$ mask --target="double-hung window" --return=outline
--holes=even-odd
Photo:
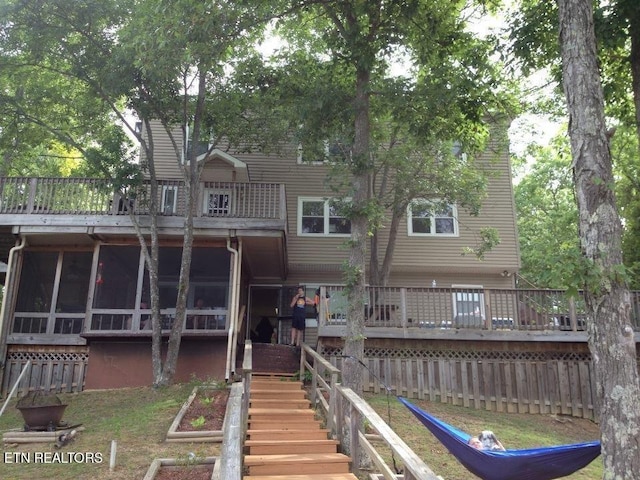
[[[162,190],[162,213],[165,215],[172,215],[176,213],[177,200],[178,194],[178,187],[175,185],[163,185]]]
[[[430,200],[422,199],[413,201],[409,206],[407,214],[409,235],[420,236],[458,236],[457,211],[456,206],[435,200]]]
[[[339,210],[338,206],[330,200],[319,198],[299,198],[298,207],[298,235],[318,236],[322,235],[341,236],[348,236],[351,232],[351,222]]]

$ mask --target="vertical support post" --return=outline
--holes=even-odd
[[[284,184],[280,184],[280,200],[279,205],[280,209],[279,216],[281,220],[285,221],[285,229],[287,224],[286,219],[287,215],[286,204],[286,195],[285,188]]]
[[[332,372],[331,375],[330,385],[329,400],[329,409],[327,423],[327,428],[330,430],[331,434],[334,438],[337,437],[336,432],[336,422],[337,424],[336,415],[337,415],[336,411],[337,405],[336,406],[337,398],[337,385],[338,375],[336,372]]]
[[[571,329],[573,332],[577,331],[577,318],[575,301],[574,297],[569,297],[568,301],[569,307],[569,313]]]
[[[29,194],[28,199],[27,208],[25,213],[34,213],[35,209],[35,205],[36,191],[38,187],[37,178],[31,178],[29,181]]]
[[[109,471],[113,471],[115,467],[116,459],[117,442],[114,440],[112,440],[111,443],[110,459],[109,464]]]
[[[485,301],[485,325],[488,330],[493,330],[492,319],[493,317],[492,312],[491,291],[485,288],[483,294]]]
[[[407,338],[407,332],[406,330],[408,326],[407,311],[407,289],[403,286],[400,290],[400,305],[401,325],[404,332],[404,337]]]
[[[352,473],[357,476],[358,476],[360,468],[359,462],[360,454],[359,450],[360,446],[359,432],[362,421],[360,413],[352,403],[349,403],[349,429],[350,449],[350,453],[352,461]]]
[[[335,426],[336,438],[339,442],[344,451],[344,435],[342,427],[344,420],[344,410],[343,405],[344,399],[340,391],[340,385],[336,385],[336,409]]]
[[[327,324],[328,314],[327,304],[326,297],[326,287],[321,285],[318,301],[320,305],[317,305],[318,311],[318,328],[325,326]]]
[[[314,409],[317,401],[317,390],[318,380],[317,378],[318,374],[316,357],[313,356],[312,379],[311,388],[311,396],[310,401]]]

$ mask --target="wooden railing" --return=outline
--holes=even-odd
[[[110,215],[119,215],[128,214],[129,210],[141,215],[150,214],[151,191],[149,181],[144,181],[139,185],[126,188],[124,192],[114,193],[112,184],[108,180],[84,178],[56,178],[0,177],[0,214]],[[267,183],[201,182],[196,215],[204,217],[279,219],[286,219],[286,208],[284,184]],[[187,190],[183,181],[175,180],[158,180],[158,191],[156,200],[159,214],[166,216],[185,216]]]
[[[321,410],[327,422],[327,426],[333,437],[339,440],[344,450],[348,451],[353,459],[360,459],[362,450],[371,459],[379,473],[387,480],[397,480],[397,475],[385,461],[374,445],[361,430],[365,420],[378,433],[378,437],[397,457],[404,467],[404,480],[442,480],[406,444],[376,412],[367,402],[348,388],[343,387],[338,381],[341,376],[339,371],[307,345],[303,345],[301,352],[301,378],[305,378],[308,371],[311,376],[311,403]],[[360,469],[357,461],[352,461],[352,472],[357,475]]]
[[[233,384],[227,406],[223,427],[223,441],[221,447],[219,460],[214,467],[211,480],[240,480],[242,476],[242,448],[245,439],[247,426],[252,372],[252,342],[248,339],[245,344],[242,373],[242,380]]]
[[[244,402],[243,397],[249,394],[243,390],[243,382],[236,382],[231,386],[231,390],[227,405],[223,426],[223,441],[221,446],[220,455],[214,466],[212,476],[212,480],[240,480],[242,477],[242,448],[246,423],[242,421],[244,417],[243,406]]]
[[[365,327],[414,328],[450,330],[463,329],[477,330],[552,331],[584,331],[586,327],[586,310],[583,296],[571,297],[564,290],[530,289],[419,288],[382,287],[367,287],[364,302]],[[347,296],[344,286],[323,286],[320,294],[319,327],[346,325],[347,313]],[[640,291],[631,291],[632,302],[631,321],[635,331],[640,331]]]

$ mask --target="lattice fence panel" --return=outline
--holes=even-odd
[[[589,353],[571,352],[480,351],[400,349],[372,347],[365,349],[365,366],[363,370],[363,384],[366,392],[384,393],[386,389],[397,395],[498,412],[530,413],[535,414],[561,414],[592,419],[597,418],[597,409],[594,404],[595,378]],[[334,366],[341,368],[343,360],[342,348],[326,346],[320,351]]]
[[[73,351],[9,351],[7,355],[2,387],[2,394],[4,398],[15,384],[27,362],[31,360],[31,365],[21,380],[17,390],[17,395],[22,396],[31,391],[39,391],[47,393],[76,392],[82,391],[84,386],[85,374],[88,358],[88,349],[84,347]]]

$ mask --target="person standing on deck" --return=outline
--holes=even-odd
[[[293,297],[290,305],[293,311],[292,316],[291,341],[291,346],[300,347],[301,344],[306,322],[306,305],[312,305],[314,304],[313,300],[305,296],[305,292],[303,287],[299,286],[297,289],[297,294]]]

